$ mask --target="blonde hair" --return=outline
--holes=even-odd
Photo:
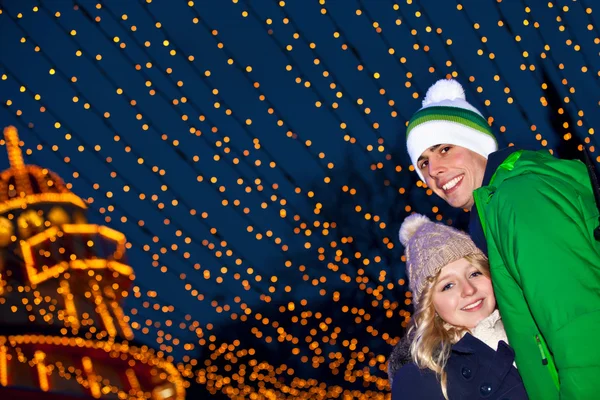
[[[464,333],[469,331],[466,327],[454,326],[442,320],[436,312],[433,303],[433,288],[437,282],[440,275],[441,269],[433,276],[427,277],[427,282],[417,302],[411,324],[407,334],[413,336],[410,351],[413,360],[419,368],[427,368],[435,372],[440,382],[444,398],[448,400],[447,389],[447,375],[445,368],[451,351],[451,347],[463,337]],[[487,258],[482,254],[473,254],[463,257],[490,279],[489,264]]]

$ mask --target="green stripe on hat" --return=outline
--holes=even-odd
[[[407,129],[407,137],[414,128],[424,123],[432,121],[440,120],[458,123],[479,131],[492,137],[495,138],[486,120],[480,115],[472,111],[462,108],[446,106],[433,106],[422,109],[414,114],[409,123]]]

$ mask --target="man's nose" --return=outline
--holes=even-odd
[[[428,162],[428,170],[429,176],[435,177],[446,170],[445,164],[440,160],[434,159],[429,159]]]

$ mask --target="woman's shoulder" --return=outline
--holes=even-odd
[[[394,348],[388,360],[388,371],[390,382],[392,386],[392,400],[407,399],[443,399],[440,384],[434,372],[429,369],[421,369],[412,361],[410,351],[411,337],[406,334]]]
[[[423,369],[419,368],[413,361],[402,366],[395,374],[393,378],[392,391],[392,400],[403,399],[443,399],[443,397],[440,384],[434,372],[428,368]]]
[[[394,346],[393,350],[388,359],[388,378],[392,383],[397,371],[401,369],[405,365],[411,363],[412,359],[411,360],[410,348],[412,337],[407,334],[401,338],[399,342]]]
[[[420,368],[413,362],[404,365],[398,370],[394,376],[393,383],[394,385],[409,382],[413,384],[423,381],[428,381],[432,378],[437,382],[437,378],[435,372],[428,368]]]

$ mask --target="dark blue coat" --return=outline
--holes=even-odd
[[[468,333],[452,347],[452,351],[446,366],[448,381],[448,396],[450,400],[485,399],[508,399],[515,400],[528,399],[523,383],[517,369],[513,366],[514,352],[510,346],[503,341],[499,342],[498,351],[494,350],[478,339]],[[428,369],[421,370],[411,360],[404,364],[410,358],[407,343],[399,343],[400,350],[396,349],[390,358],[388,369],[393,374],[392,393],[392,400],[425,399],[444,399],[439,382],[434,372]]]

